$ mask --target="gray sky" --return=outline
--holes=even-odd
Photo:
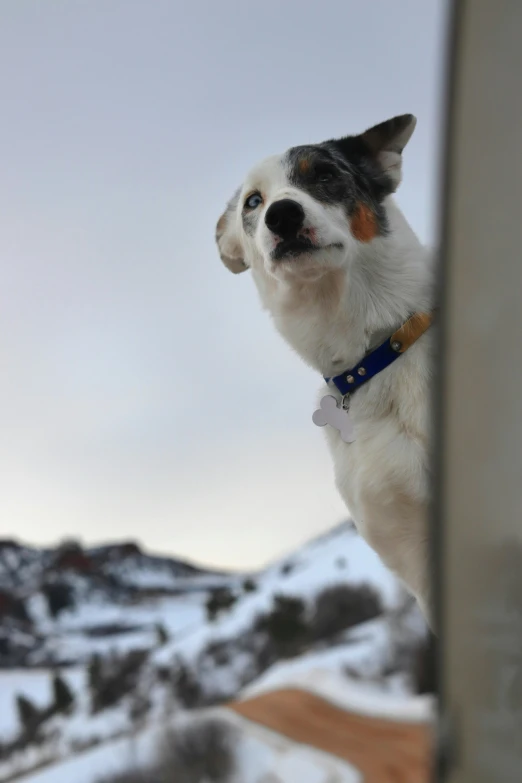
[[[139,539],[147,546],[223,566],[257,566],[347,516],[336,491],[323,433],[310,422],[320,379],[285,346],[260,308],[250,275],[232,276],[220,264],[214,244],[214,226],[229,196],[253,163],[290,146],[354,132],[399,113],[414,112],[420,121],[405,154],[405,175],[397,199],[422,239],[433,242],[445,11],[443,0],[324,0],[306,5],[296,0],[266,0],[262,3],[154,0],[3,0],[0,7],[1,176],[0,181],[0,358],[2,369],[0,393],[0,534],[45,543],[73,534],[88,542],[125,536]]]

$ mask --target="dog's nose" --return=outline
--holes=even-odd
[[[304,224],[305,214],[303,207],[297,202],[291,199],[282,199],[272,203],[265,214],[265,224],[272,232],[284,239],[295,237]]]

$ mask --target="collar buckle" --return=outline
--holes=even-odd
[[[350,395],[397,359],[422,336],[429,327],[433,318],[433,313],[416,312],[410,318],[383,343],[368,354],[355,366],[332,378],[324,378],[327,383],[333,383],[342,396],[341,406],[343,410],[348,410]]]

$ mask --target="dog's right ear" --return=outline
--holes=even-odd
[[[244,254],[240,239],[237,232],[236,219],[236,210],[239,194],[239,189],[226,207],[225,211],[218,220],[216,228],[216,241],[221,259],[225,266],[232,272],[236,274],[246,271],[248,267],[244,260]]]
[[[371,154],[377,161],[382,169],[389,178],[394,191],[401,182],[402,172],[402,153],[414,131],[416,124],[416,117],[410,113],[394,117],[368,129],[359,136]]]

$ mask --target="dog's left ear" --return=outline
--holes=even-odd
[[[232,272],[236,274],[246,271],[248,267],[244,260],[244,254],[235,224],[235,216],[239,192],[238,190],[217,222],[215,237],[221,259],[225,266]]]
[[[397,188],[401,181],[402,175],[402,152],[413,133],[416,125],[416,117],[411,114],[404,114],[385,121],[367,130],[358,137],[363,142],[370,154],[378,163],[393,185],[393,191]]]

